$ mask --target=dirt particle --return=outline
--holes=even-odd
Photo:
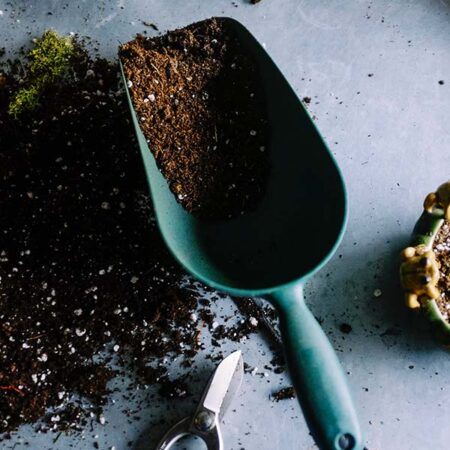
[[[156,31],[159,31],[159,29],[153,22],[143,21],[142,22],[143,25],[151,28]]]
[[[272,399],[277,402],[281,401],[282,400],[292,399],[296,398],[296,395],[295,390],[292,386],[290,387],[286,387],[272,394]]]
[[[341,324],[340,324],[339,328],[342,333],[347,334],[351,333],[353,329],[351,325],[347,323],[343,323]]]

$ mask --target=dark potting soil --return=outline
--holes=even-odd
[[[438,232],[433,244],[433,248],[439,267],[440,276],[438,284],[438,288],[441,294],[441,295],[436,301],[437,304],[444,318],[449,322],[450,316],[450,224],[446,220]]]
[[[107,399],[107,382],[118,373],[111,370],[110,360],[118,363],[118,371],[136,374],[138,384],[161,384],[160,395],[183,397],[189,390],[183,381],[169,378],[164,360],[177,354],[188,368],[200,346],[199,337],[202,327],[201,314],[194,314],[199,298],[192,284],[168,253],[156,228],[140,157],[138,153],[124,93],[120,86],[117,64],[89,56],[84,48],[77,45],[68,73],[42,94],[38,110],[24,113],[17,121],[6,112],[13,94],[28,80],[21,63],[12,63],[0,71],[4,73],[0,92],[0,432],[4,438],[21,424],[35,421],[47,414],[40,430],[80,430],[93,416],[102,423],[101,406]],[[200,311],[212,316],[206,300],[200,299]],[[89,398],[88,406],[77,399],[78,395]],[[104,351],[105,358],[100,360],[95,356]],[[253,325],[247,334],[259,328]]]
[[[149,38],[141,36],[121,47],[120,54],[131,95],[140,125],[159,166],[177,200],[184,208],[202,218],[213,219],[230,218],[254,209],[264,192],[268,168],[267,142],[268,138],[268,126],[262,91],[255,62],[245,51],[225,20],[219,19],[209,19],[169,33],[161,37]]]

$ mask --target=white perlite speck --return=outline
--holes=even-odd
[[[249,320],[250,324],[254,327],[257,327],[258,325],[258,320],[254,317],[250,317]]]
[[[382,293],[381,289],[375,289],[373,292],[373,296],[377,298],[379,298],[382,294]]]
[[[80,337],[84,335],[86,333],[86,329],[82,330],[78,328],[75,331],[76,335]]]
[[[127,86],[128,88],[132,88],[133,84],[134,83],[130,80],[127,81]]]
[[[137,276],[133,276],[130,281],[131,281],[132,284],[136,284],[139,278]]]
[[[99,422],[102,426],[103,425],[106,423],[106,419],[104,415],[102,414],[100,414],[99,418]]]
[[[214,321],[211,326],[212,326],[212,329],[216,329],[219,325],[219,323],[215,321]]]
[[[79,309],[74,310],[74,314],[77,316],[80,316],[82,314],[83,310],[81,308]]]
[[[118,351],[120,348],[120,346],[116,344],[113,348],[114,352],[118,352]]]
[[[44,353],[38,357],[38,360],[42,362],[46,362],[48,359],[48,355],[45,353]]]
[[[148,98],[150,102],[155,102],[156,98],[154,94],[150,94],[149,96],[148,94]]]
[[[110,203],[105,201],[106,202],[102,202],[101,207],[101,208],[105,210],[109,210],[110,208]]]

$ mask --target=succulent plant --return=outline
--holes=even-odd
[[[436,284],[440,275],[437,267],[437,263],[434,257],[433,248],[434,241],[445,220],[448,209],[447,196],[450,200],[450,182],[440,186],[436,192],[428,195],[424,203],[424,211],[418,220],[413,231],[410,246],[402,251],[402,262],[400,268],[400,276],[407,304],[411,308],[417,308],[431,324],[437,338],[446,345],[450,346],[450,324],[440,311],[436,301],[440,294]]]

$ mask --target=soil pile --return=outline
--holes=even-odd
[[[146,182],[129,117],[124,90],[120,87],[117,64],[90,56],[78,43],[68,72],[50,87],[45,88],[39,99],[40,106],[32,112],[24,112],[17,121],[8,111],[8,107],[16,92],[26,83],[28,76],[18,62],[3,67],[0,91],[0,433],[14,429],[22,423],[34,421],[44,415],[48,407],[58,408],[48,419],[52,429],[65,429],[81,425],[87,413],[74,399],[73,392],[89,397],[95,406],[101,405],[107,393],[106,383],[114,375],[107,362],[94,362],[94,356],[102,351],[118,357],[124,367],[132,366],[146,383],[163,382],[168,395],[182,391],[168,379],[164,366],[153,371],[147,364],[154,359],[168,355],[183,354],[187,361],[198,350],[198,318],[192,314],[198,304],[188,282],[178,288],[185,274],[171,258],[159,236],[147,194]]]

